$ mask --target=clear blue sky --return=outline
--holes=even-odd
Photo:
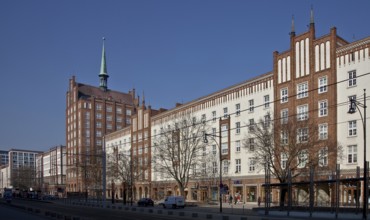
[[[272,70],[272,51],[284,51],[288,49],[292,14],[295,16],[296,34],[307,31],[311,4],[314,9],[316,36],[327,34],[333,26],[337,27],[338,35],[349,41],[370,36],[369,15],[370,1],[366,0],[298,0],[255,0],[134,0],[130,1],[70,0],[57,1],[47,0],[0,0],[0,70],[1,76],[0,99],[0,149],[6,150],[12,148],[39,150],[46,150],[56,145],[65,144],[65,96],[68,86],[68,80],[72,75],[76,76],[78,82],[98,86],[102,44],[102,37],[106,37],[106,49],[109,78],[108,85],[110,89],[126,92],[134,87],[140,97],[144,90],[147,104],[151,104],[153,108],[173,108],[176,102],[187,102],[200,97]]]

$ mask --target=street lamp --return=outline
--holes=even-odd
[[[368,199],[368,185],[367,170],[366,151],[366,107],[367,109],[366,102],[366,89],[364,89],[364,97],[363,104],[357,101],[352,97],[351,99],[350,97],[350,107],[348,113],[352,114],[356,112],[356,108],[358,109],[360,114],[363,126],[363,133],[364,151],[364,176],[363,174],[364,182],[363,201],[363,219],[367,219]],[[364,114],[362,117],[362,114],[358,106],[362,107],[364,110]]]
[[[219,139],[219,145],[218,143],[219,151],[219,169],[220,167],[219,176],[219,182],[220,180],[219,189],[219,197],[220,209],[220,213],[222,213],[222,191],[223,187],[222,180],[222,159],[221,142],[222,141],[221,138],[222,138],[221,133],[221,119],[220,117],[219,130],[219,135],[211,134],[204,133],[204,137],[203,141],[204,143],[208,143],[208,141],[207,136],[216,137],[220,138]]]

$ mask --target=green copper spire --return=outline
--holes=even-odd
[[[100,80],[100,88],[104,90],[105,91],[107,91],[107,80],[109,76],[107,72],[106,56],[105,53],[105,39],[103,36],[103,45],[102,52],[101,67],[99,76]]]

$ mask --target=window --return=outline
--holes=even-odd
[[[131,109],[126,109],[126,115],[129,116],[131,115]]]
[[[96,119],[102,119],[102,114],[101,113],[97,113],[96,115]]]
[[[308,152],[306,150],[302,150],[304,151],[299,152],[298,157],[298,168],[303,168],[305,167],[308,160]]]
[[[221,146],[222,150],[221,148],[222,153],[221,151],[222,155],[227,155],[228,153],[228,143],[222,143]]]
[[[281,167],[282,169],[286,169],[287,165],[288,157],[286,153],[281,153]]]
[[[202,173],[205,174],[206,174],[206,164],[204,161],[202,164]]]
[[[228,109],[226,106],[223,110],[224,114],[224,118],[227,118],[228,116]]]
[[[96,104],[96,110],[102,110],[102,105],[100,104]]]
[[[253,152],[255,149],[255,147],[254,138],[249,138],[248,141],[249,147],[249,151]]]
[[[357,85],[357,81],[356,70],[355,70],[348,72],[348,86],[350,87],[355,86]]]
[[[285,109],[281,110],[281,114],[280,112],[281,118],[281,124],[287,124],[288,122],[288,109]]]
[[[223,173],[228,173],[229,163],[230,162],[225,160],[223,163]]]
[[[212,173],[215,174],[218,172],[217,169],[217,162],[212,162]]]
[[[288,143],[288,132],[286,131],[281,131],[281,144],[283,145],[287,145]]]
[[[252,99],[250,100],[249,101],[249,111],[252,112],[254,111],[254,100]]]
[[[320,140],[324,140],[328,138],[328,124],[324,123],[326,124],[319,124],[319,138]]]
[[[237,159],[235,160],[236,168],[235,173],[240,173],[241,171],[241,159]]]
[[[96,128],[101,128],[102,127],[102,123],[101,122],[97,122],[96,124]]]
[[[216,128],[212,128],[212,135],[216,135]]]
[[[241,150],[240,145],[240,140],[239,140],[235,142],[236,152],[240,152],[240,148]]]
[[[215,122],[216,120],[216,111],[212,111],[212,121]]]
[[[119,114],[123,113],[122,112],[122,108],[118,107],[116,109],[116,113]]]
[[[217,151],[217,149],[216,145],[212,145],[212,154],[215,155],[216,155]]]
[[[270,126],[270,120],[271,122],[270,115],[268,114],[264,116],[264,127],[266,128]]]
[[[308,83],[306,82],[302,83],[301,83],[297,85],[297,99],[299,99],[303,98],[308,97]]]
[[[249,172],[254,172],[255,170],[255,159],[253,158],[249,158]]]
[[[106,118],[107,121],[112,121],[112,115],[107,115]]]
[[[348,124],[348,135],[351,136],[356,136],[357,134],[357,121],[355,120],[351,121],[349,121]]]
[[[307,104],[305,105],[301,105],[297,107],[297,120],[300,121],[307,120],[308,118],[308,106]]]
[[[112,112],[112,106],[107,106],[106,109],[107,112]]]
[[[280,101],[281,103],[285,103],[288,102],[288,88],[282,88],[280,91]]]
[[[204,123],[206,122],[206,114],[202,114],[201,118],[201,122]]]
[[[101,137],[102,136],[102,132],[100,131],[96,131],[96,137]]]
[[[118,116],[116,119],[117,124],[118,123],[121,123],[122,121],[122,117]]]
[[[236,111],[236,116],[239,116],[240,114],[240,104],[239,103],[235,105]]]
[[[319,101],[319,117],[322,117],[327,116],[328,112],[328,107],[327,100],[322,100],[324,101]]]
[[[249,130],[250,132],[254,131],[255,127],[254,119],[249,119]]]
[[[350,145],[347,147],[348,153],[348,163],[357,163],[357,145]]]
[[[328,164],[328,151],[327,147],[320,149],[319,152],[319,165],[320,167],[327,166]]]
[[[112,128],[112,124],[107,124],[107,129],[111,130]]]
[[[264,108],[269,108],[270,104],[270,96],[269,95],[265,95],[264,98]]]
[[[299,128],[297,132],[298,134],[297,140],[298,138],[298,143],[305,142],[308,140],[308,128]]]
[[[240,122],[236,122],[235,124],[236,128],[236,134],[240,134]]]
[[[319,87],[318,91],[319,95],[321,93],[327,92],[327,78],[325,75],[324,77],[320,77],[319,80]]]
[[[221,126],[221,136],[226,138],[227,136],[228,138],[228,126],[225,124]]]

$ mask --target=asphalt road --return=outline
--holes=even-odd
[[[18,220],[22,219],[33,220],[39,220],[50,219],[46,217],[38,215],[39,214],[30,213],[27,211],[26,210],[22,210],[11,205],[9,205],[1,201],[0,204],[0,219],[5,220]]]
[[[135,212],[128,211],[122,210],[116,210],[100,208],[92,207],[64,205],[65,204],[59,203],[46,202],[31,200],[27,200],[13,199],[12,206],[20,207],[17,209],[21,209],[21,207],[28,207],[26,209],[39,210],[40,215],[44,215],[45,211],[52,213],[57,213],[58,215],[62,215],[67,216],[72,219],[77,217],[81,220],[106,220],[110,219],[141,220],[159,220],[163,219],[164,220],[179,219],[177,215],[169,215],[159,214],[153,208],[153,213],[144,212],[139,210]],[[182,217],[181,219],[188,220],[193,218]],[[29,219],[27,218],[17,218],[20,219]]]

